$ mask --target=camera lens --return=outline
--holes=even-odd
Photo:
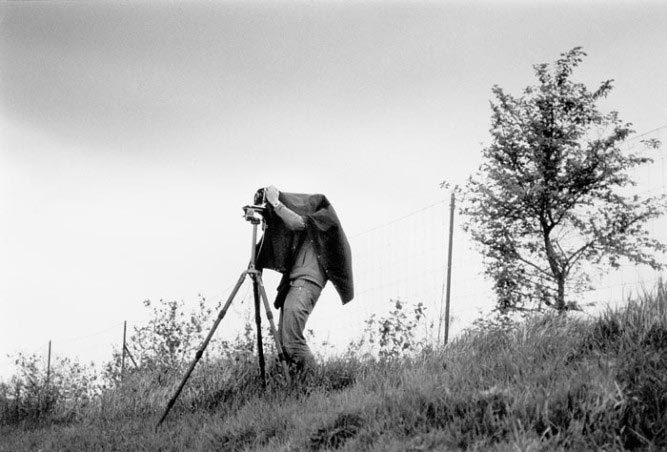
[[[257,205],[263,205],[265,202],[265,190],[266,189],[262,188],[258,190],[257,191],[254,196],[254,204]]]

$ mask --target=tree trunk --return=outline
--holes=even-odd
[[[552,274],[557,283],[557,294],[554,307],[560,314],[566,311],[565,299],[565,280],[568,273],[565,268],[562,268],[562,263],[558,257],[550,237],[551,230],[547,225],[546,219],[542,219],[541,222],[543,233],[543,238],[547,257]]]
[[[566,309],[565,300],[565,274],[559,274],[557,280],[558,288],[557,293],[557,297],[555,307],[559,313],[564,313]]]

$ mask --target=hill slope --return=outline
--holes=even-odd
[[[471,332],[443,349],[424,351],[416,357],[380,362],[350,356],[328,359],[314,377],[286,390],[278,375],[271,373],[266,391],[262,391],[252,359],[225,367],[214,363],[199,369],[162,428],[155,433],[154,426],[181,375],[138,374],[122,388],[106,392],[100,402],[78,416],[43,420],[34,424],[6,420],[1,428],[0,450],[333,450],[430,450],[434,449],[517,450],[667,448],[667,293],[661,285],[656,294],[595,319],[584,320],[563,316],[540,316],[506,329],[494,328]]]

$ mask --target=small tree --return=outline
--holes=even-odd
[[[461,212],[467,217],[464,227],[481,246],[487,273],[493,280],[500,310],[540,308],[542,303],[561,311],[575,305],[567,302],[566,289],[591,285],[586,269],[618,266],[621,258],[658,269],[664,266],[654,258],[655,252],[665,252],[665,246],[648,235],[645,223],[665,213],[665,197],[630,196],[625,189],[636,185],[628,171],[653,161],[646,156],[622,150],[620,144],[632,134],[631,124],[621,122],[617,112],[601,113],[596,104],[611,91],[612,80],[604,81],[593,91],[571,80],[572,73],[586,54],[578,46],[560,56],[553,65],[541,64],[533,66],[539,84],[525,88],[521,97],[514,97],[497,86],[493,87],[491,143],[483,149],[483,163],[466,185],[466,201]],[[648,140],[648,147],[658,147],[660,142]]]

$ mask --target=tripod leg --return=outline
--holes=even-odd
[[[241,275],[235,286],[218,316],[212,328],[199,349],[196,353],[195,358],[191,364],[175,393],[169,401],[163,414],[156,426],[156,431],[166,417],[177,399],[191,374],[211,339],[220,322],[226,314],[227,311],[233,300],[240,288],[248,272],[244,271]]]
[[[261,327],[261,313],[260,298],[257,279],[255,275],[253,275],[253,288],[255,311],[255,319],[257,331],[257,346],[260,370],[263,387],[265,388],[266,384],[265,361],[264,357],[262,336]]]
[[[287,382],[290,384],[291,380],[285,355],[273,320],[273,316],[260,273],[255,275],[266,312],[266,315],[270,325],[270,329],[274,339],[279,359],[282,365],[284,374]]]

